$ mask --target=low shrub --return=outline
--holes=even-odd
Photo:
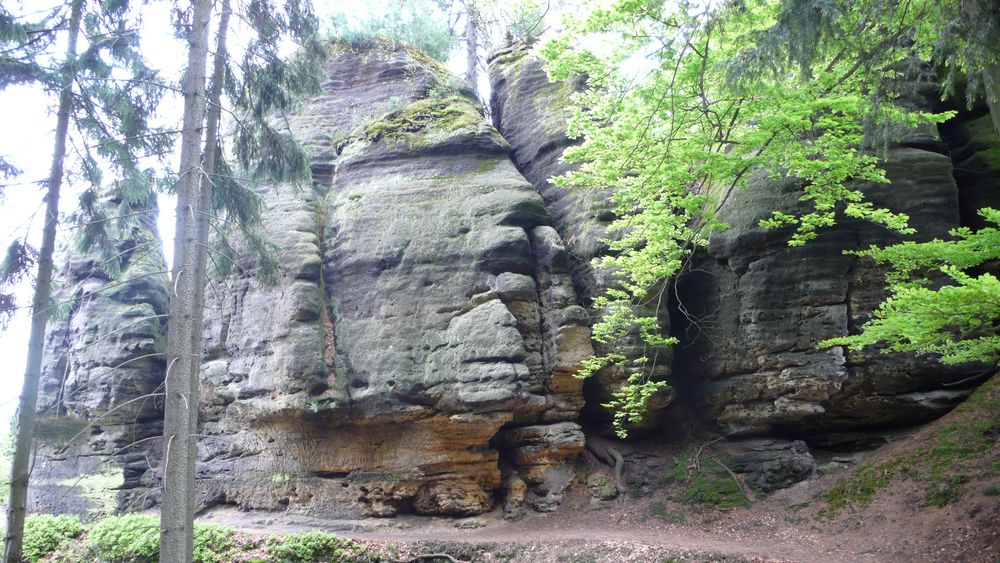
[[[77,516],[37,514],[28,516],[24,521],[23,558],[27,561],[36,561],[64,547],[73,539],[79,536],[83,529],[80,520]]]
[[[320,531],[309,531],[300,533],[290,534],[282,538],[273,538],[269,540],[267,548],[269,555],[279,561],[290,563],[325,561],[348,561],[359,558],[362,550],[358,546],[347,540],[342,539],[332,534]]]
[[[196,523],[194,527],[194,545],[193,562],[198,563],[222,563],[232,560],[231,554],[236,547],[233,537],[234,532],[233,528],[224,528],[218,525],[202,524]]]
[[[674,484],[677,488],[674,495],[674,499],[684,504],[703,505],[726,509],[747,506],[749,501],[742,487],[720,462],[713,459],[706,459],[700,464],[693,463],[692,456],[682,456],[675,459],[673,466],[669,467],[659,481],[664,484]]]
[[[94,525],[88,535],[88,544],[99,558],[106,561],[153,561],[159,556],[160,522],[156,516],[132,514],[105,518]],[[233,537],[234,529],[214,525],[194,524],[194,550],[193,559],[195,563],[221,563],[230,560],[232,551],[235,547]]]
[[[112,516],[103,519],[92,526],[88,535],[88,545],[101,560],[108,561],[128,561],[132,562],[149,561],[157,558],[159,550],[159,519],[154,516],[131,514],[120,516]]]

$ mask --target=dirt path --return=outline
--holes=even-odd
[[[554,514],[533,514],[508,522],[497,512],[472,518],[461,519],[403,516],[389,519],[323,520],[301,515],[243,512],[230,508],[215,508],[199,519],[255,533],[283,533],[314,529],[329,531],[404,557],[441,551],[464,561],[573,562],[747,561],[760,562],[891,562],[958,561],[995,563],[1000,557],[1000,504],[996,497],[973,496],[960,505],[942,509],[920,505],[917,488],[900,483],[869,507],[847,513],[832,520],[818,517],[817,492],[826,490],[839,475],[832,475],[776,493],[769,498],[735,510],[694,510],[687,506],[671,504],[659,494],[616,500],[598,511],[580,507],[586,498],[585,490],[573,491]],[[661,517],[665,510],[670,514],[682,514],[683,522],[667,522]]]

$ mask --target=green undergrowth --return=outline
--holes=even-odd
[[[673,499],[684,504],[726,509],[730,509],[749,505],[749,500],[741,485],[726,469],[721,461],[703,456],[698,463],[693,463],[694,453],[677,457],[659,481],[673,490]]]
[[[63,515],[31,515],[24,520],[23,556],[26,561],[36,561],[58,550],[63,549],[83,532],[83,527],[80,520],[77,516]]]
[[[267,551],[276,561],[299,562],[328,561],[360,561],[364,556],[364,551],[354,543],[325,532],[317,531],[309,531],[269,539],[267,545]]]
[[[939,427],[926,445],[911,451],[897,454],[886,460],[863,464],[849,476],[838,481],[830,490],[822,495],[829,505],[818,512],[819,517],[833,518],[845,509],[852,509],[869,505],[878,492],[885,490],[898,479],[911,479],[923,487],[923,503],[928,506],[944,507],[956,501],[966,493],[966,485],[976,479],[989,479],[1000,476],[1000,459],[997,453],[997,442],[1000,435],[1000,380],[995,376],[977,390],[949,416],[949,420]]]
[[[107,517],[86,528],[77,516],[30,515],[25,521],[24,560],[30,562],[42,561],[68,563],[100,561],[105,563],[132,562],[142,563],[156,561],[159,555],[160,532],[158,516],[133,514]],[[312,531],[283,535],[255,536],[237,533],[234,529],[216,525],[195,523],[193,562],[200,563],[252,562],[257,563],[295,563],[318,562],[373,563],[387,560],[379,553],[369,553],[360,545],[326,532]]]

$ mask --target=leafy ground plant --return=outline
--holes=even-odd
[[[155,559],[159,552],[159,519],[153,516],[132,514],[130,515],[108,517],[96,523],[90,530],[88,536],[88,545],[101,560],[114,561],[147,561]]]
[[[87,544],[97,557],[106,561],[153,561],[159,556],[159,520],[156,516],[132,514],[105,518],[92,526],[88,533]],[[193,560],[197,563],[221,563],[232,559],[231,555],[235,547],[232,529],[213,525],[195,524],[194,535],[194,551]]]
[[[279,561],[292,563],[322,561],[349,561],[359,558],[362,550],[358,546],[347,540],[342,539],[330,533],[319,531],[310,531],[287,535],[283,538],[272,538],[268,543],[267,549],[270,556]]]
[[[79,536],[84,529],[78,516],[38,514],[26,517],[24,532],[23,557],[28,561],[36,561],[64,547],[73,539]]]
[[[661,478],[661,483],[677,485],[678,489],[674,496],[675,500],[685,504],[710,506],[726,509],[749,505],[749,500],[741,485],[720,462],[713,459],[704,460],[700,463],[693,463],[693,456],[682,456],[675,459],[674,463]]]

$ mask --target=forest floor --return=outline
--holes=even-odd
[[[590,494],[582,482],[572,486],[557,512],[546,514],[531,513],[516,520],[504,520],[502,511],[466,519],[406,516],[350,521],[324,521],[301,516],[243,512],[230,508],[217,508],[202,516],[199,521],[227,524],[249,534],[278,533],[314,529],[331,531],[399,561],[433,561],[418,556],[442,552],[457,561],[575,562],[760,561],[831,562],[999,562],[1000,554],[1000,381],[995,377],[958,409],[912,434],[872,452],[852,468],[840,469],[731,509],[678,502],[677,484],[625,495],[591,509]],[[582,472],[610,471],[591,457]]]

